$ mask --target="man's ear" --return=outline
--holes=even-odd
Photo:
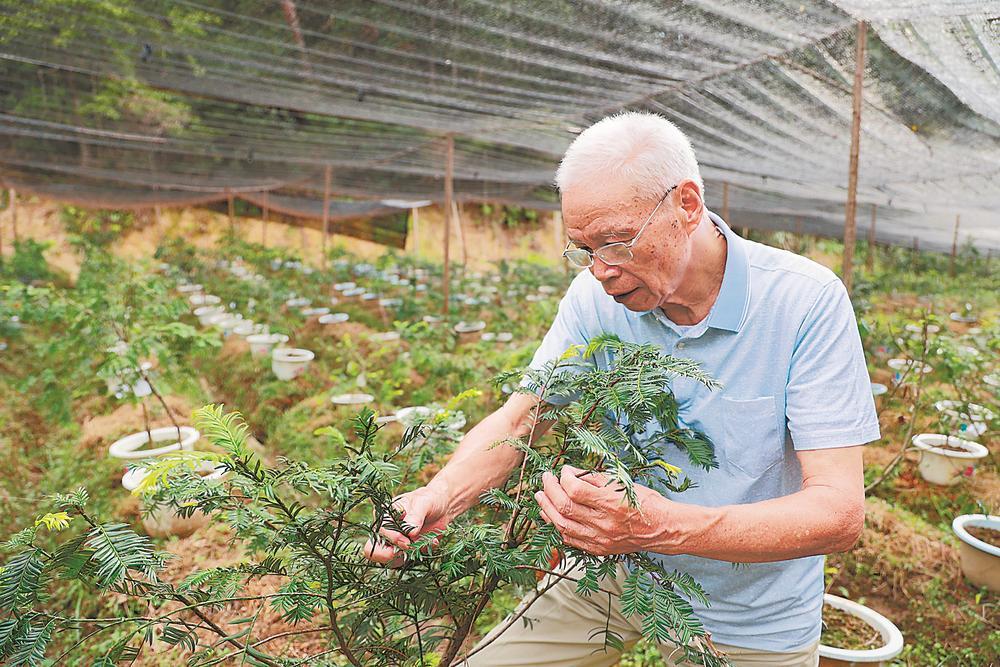
[[[683,228],[690,235],[700,224],[704,211],[704,204],[702,194],[697,183],[689,178],[679,183],[677,195],[679,201],[678,212]]]

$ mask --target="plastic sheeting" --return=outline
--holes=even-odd
[[[266,192],[309,219],[320,211],[327,166],[334,196],[357,199],[442,199],[446,134],[455,136],[455,197],[465,201],[491,201],[546,208],[559,206],[551,181],[556,163],[575,134],[595,120],[621,109],[648,109],[665,115],[690,134],[703,167],[708,204],[721,212],[722,182],[728,183],[730,220],[735,225],[841,235],[846,194],[856,20],[870,22],[862,117],[858,228],[861,239],[875,205],[878,241],[949,250],[955,216],[962,215],[959,242],[1000,250],[1000,1],[820,0],[656,0],[511,0],[376,0],[239,2],[234,0],[88,0],[73,4],[52,0],[0,1],[0,177],[70,201],[117,206],[177,205]]]

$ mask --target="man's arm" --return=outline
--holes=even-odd
[[[605,485],[601,477],[593,474],[579,476],[575,469],[564,470],[559,479],[547,474],[544,491],[536,494],[546,520],[555,524],[567,543],[597,555],[650,551],[669,555],[686,554],[733,562],[769,562],[848,550],[860,536],[864,521],[863,463],[861,446],[796,452],[803,472],[802,490],[788,496],[747,504],[706,507],[675,502],[646,487],[638,487],[642,513],[624,504],[622,494]]]
[[[480,494],[492,488],[501,486],[515,468],[520,465],[523,455],[519,450],[503,441],[530,436],[532,443],[547,431],[552,422],[539,422],[535,426],[535,409],[540,403],[536,396],[515,392],[503,406],[481,421],[465,435],[448,462],[427,485],[427,489],[442,493],[448,500],[448,521],[479,503]]]

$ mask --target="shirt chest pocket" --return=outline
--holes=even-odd
[[[779,432],[775,400],[773,395],[749,399],[736,399],[722,398],[722,406],[725,440],[722,444],[727,463],[753,478],[760,477],[782,459],[784,448]]]

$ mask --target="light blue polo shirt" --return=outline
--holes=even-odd
[[[531,361],[534,368],[601,333],[610,331],[626,341],[655,344],[668,354],[697,360],[708,374],[723,383],[724,389],[712,391],[693,380],[681,378],[673,382],[681,425],[704,432],[713,441],[719,468],[707,472],[690,464],[684,452],[666,445],[662,459],[681,468],[697,485],[675,497],[680,502],[710,506],[751,503],[799,492],[803,477],[794,451],[861,445],[879,439],[880,433],[856,319],[844,286],[833,272],[807,258],[740,238],[717,215],[709,213],[711,220],[724,232],[728,247],[724,279],[715,305],[703,322],[684,328],[673,323],[659,310],[637,313],[614,301],[589,271],[582,271],[570,285],[551,327]],[[812,644],[820,637],[823,594],[823,556],[777,562],[743,565],[692,556],[655,555],[667,568],[689,573],[702,584],[711,601],[708,608],[692,600],[694,609],[717,643],[762,650],[791,651]]]

